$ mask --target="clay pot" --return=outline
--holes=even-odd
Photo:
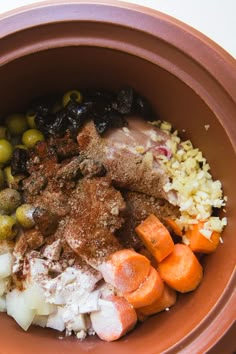
[[[128,353],[144,354],[159,353],[200,353],[207,352],[229,328],[236,316],[235,309],[235,279],[234,269],[236,261],[236,190],[235,186],[236,176],[236,73],[234,60],[213,42],[189,27],[165,15],[145,8],[112,1],[100,4],[96,1],[74,2],[70,4],[63,1],[58,3],[45,3],[11,12],[0,18],[1,47],[0,68],[1,115],[27,108],[31,98],[42,94],[63,92],[67,89],[85,87],[103,87],[115,89],[123,85],[130,85],[150,100],[161,118],[172,122],[184,138],[188,137],[203,151],[211,166],[213,176],[222,181],[225,193],[228,197],[227,209],[228,225],[223,234],[224,242],[215,253],[204,258],[204,280],[196,291],[179,297],[176,305],[168,312],[164,312],[152,317],[119,341],[111,343],[105,343],[93,336],[81,342],[73,338],[59,339],[60,333],[49,329],[31,328],[26,334],[6,314],[1,314],[0,320],[1,352],[10,354],[69,353],[80,354],[90,352],[97,354],[111,353],[115,354]]]

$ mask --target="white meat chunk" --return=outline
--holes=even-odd
[[[43,254],[43,256],[50,260],[55,261],[59,260],[61,251],[62,249],[61,243],[60,239],[58,239],[51,244],[45,247]]]
[[[90,316],[93,328],[97,334],[102,340],[109,341],[113,341],[118,339],[132,329],[135,325],[137,321],[137,316],[135,311],[133,307],[122,297],[112,296],[106,299],[99,299],[100,311],[92,312]]]
[[[62,307],[58,307],[56,312],[55,312],[48,316],[47,324],[46,326],[53,329],[60,331],[63,331],[65,328],[65,323],[63,318],[64,308]]]

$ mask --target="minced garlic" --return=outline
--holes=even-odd
[[[160,127],[161,130],[170,132],[172,128],[172,126],[169,122],[165,121],[162,121]]]
[[[144,154],[146,150],[145,150],[144,146],[139,145],[137,146],[136,147],[136,151],[141,154]]]
[[[206,238],[210,240],[212,235],[213,231],[208,229],[200,229],[199,232]]]
[[[165,192],[175,191],[177,194],[177,204],[180,209],[181,215],[176,221],[179,227],[187,229],[189,225],[196,223],[200,220],[207,220],[201,232],[205,237],[209,239],[213,231],[221,232],[227,223],[227,218],[211,217],[213,208],[220,208],[226,205],[227,197],[223,196],[222,186],[219,180],[214,181],[209,171],[210,167],[206,160],[199,149],[194,147],[190,140],[182,141],[178,136],[178,132],[171,133],[172,126],[166,122],[158,122],[158,126],[169,135],[169,139],[166,144],[172,153],[171,158],[167,158],[159,159],[166,170],[170,178],[164,187]]]

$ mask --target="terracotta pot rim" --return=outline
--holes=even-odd
[[[0,20],[2,25],[1,30],[2,38],[25,29],[48,23],[53,23],[58,15],[56,12],[53,18],[46,16],[39,18],[33,16],[29,16],[29,12],[36,13],[38,11],[60,6],[66,7],[68,11],[65,11],[62,18],[56,20],[71,21],[76,21],[81,19],[78,13],[73,12],[73,6],[83,5],[102,6],[124,9],[144,15],[144,14],[150,18],[158,18],[163,21],[166,25],[173,26],[181,32],[185,32],[185,36],[190,36],[194,39],[201,42],[201,47],[193,48],[194,52],[192,56],[196,61],[201,60],[205,62],[201,52],[207,49],[212,56],[214,51],[214,54],[216,63],[212,63],[223,67],[225,63],[219,61],[220,57],[225,62],[232,67],[232,69],[236,70],[236,61],[233,56],[211,39],[196,29],[177,19],[171,16],[154,9],[149,8],[141,5],[115,0],[74,0],[69,3],[65,0],[47,0],[19,7],[15,9],[6,12],[0,15]],[[174,45],[185,52],[189,55],[191,54],[188,52],[182,37],[181,39],[175,38]],[[122,22],[122,19],[117,19],[115,22],[105,14],[103,20],[104,22],[105,16],[108,22],[115,23]],[[145,24],[140,22],[140,31],[149,29],[145,20]],[[96,18],[96,14],[90,13],[90,20],[100,21]],[[171,33],[166,33],[166,40],[171,38]],[[154,35],[158,34],[163,36],[163,33],[161,34],[156,31],[152,31]],[[16,17],[14,23],[12,23],[13,17]],[[131,21],[128,27],[134,25]],[[233,78],[236,78],[236,72],[233,74]],[[216,72],[216,75],[221,74]],[[11,22],[9,27],[9,21]]]
[[[25,30],[40,26],[62,22],[78,21],[91,22],[103,22],[128,28],[145,33],[153,38],[157,37],[188,57],[212,79],[220,88],[223,94],[227,96],[228,107],[234,106],[236,112],[236,61],[227,52],[201,33],[185,24],[171,17],[160,12],[137,5],[112,0],[99,2],[94,0],[84,1],[73,1],[67,4],[66,0],[61,0],[57,1],[47,1],[25,6],[6,13],[0,16],[0,32],[3,38],[7,38]],[[235,283],[236,279],[235,271],[218,301],[207,317],[202,319],[202,322],[187,335],[181,342],[181,348],[179,342],[167,351],[175,349],[182,350],[181,353],[189,353],[189,349],[194,348],[194,343],[201,341],[201,350],[209,350],[229,328],[235,319],[235,313],[232,307],[236,301]],[[233,122],[228,121],[226,131],[236,152],[236,135],[234,131],[231,136],[230,130],[233,126]],[[80,8],[90,6],[102,9],[104,11],[75,11],[79,5]],[[137,16],[141,16],[143,21],[137,27]],[[116,10],[116,16],[109,16],[110,9]],[[153,30],[153,21],[158,21],[159,27]],[[58,7],[63,7],[64,11],[57,11]],[[123,17],[117,16],[123,10]],[[187,349],[182,349],[184,345],[188,345]],[[176,36],[173,39],[173,30]],[[9,61],[13,60],[9,55]],[[126,21],[129,16],[129,22]],[[227,318],[224,317],[227,312]],[[0,65],[2,65],[1,58]]]

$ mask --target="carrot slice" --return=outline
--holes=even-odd
[[[141,254],[150,260],[151,264],[151,266],[152,266],[156,269],[157,269],[158,263],[154,256],[151,253],[145,246],[143,247],[139,250],[140,255]]]
[[[144,318],[144,316],[148,316],[162,311],[172,306],[176,303],[177,296],[176,291],[165,284],[164,287],[163,291],[160,297],[157,299],[151,304],[147,306],[142,307],[137,310],[138,316],[140,319]]]
[[[175,220],[168,217],[168,218],[163,219],[166,221],[166,222],[170,227],[176,235],[180,236],[184,236],[183,235],[182,231],[178,225]]]
[[[109,260],[105,262],[98,266],[98,268],[101,272],[103,276],[105,281],[111,284],[123,293],[132,291],[136,290],[148,275],[150,271],[150,261],[144,256],[130,249],[123,249],[112,254]]]
[[[204,221],[202,221],[197,224],[191,225],[190,229],[186,231],[185,237],[186,236],[190,243],[189,245],[190,247],[194,252],[211,253],[215,251],[219,244],[221,235],[219,232],[213,231],[211,235],[210,239],[206,238],[201,232],[201,229],[204,229]]]
[[[151,265],[149,275],[139,287],[139,288],[132,292],[128,293],[124,293],[123,295],[131,305],[135,308],[146,306],[152,303],[159,298],[162,294],[164,288],[164,284],[158,272]]]
[[[149,251],[151,252],[158,262],[160,262],[172,252],[174,247],[174,243],[168,230],[160,221],[155,215],[151,214],[141,224],[137,226],[135,230],[142,241]]]
[[[181,244],[175,244],[173,252],[158,265],[159,272],[162,278],[169,286],[178,291],[183,293],[188,292],[194,290],[198,286],[201,281],[203,273],[202,267],[198,260],[191,249],[187,245]]]
[[[113,341],[118,339],[132,329],[135,325],[137,321],[137,316],[135,311],[133,307],[129,304],[125,298],[116,296],[111,296],[107,298],[99,300],[100,311],[95,311],[90,314],[90,318],[94,329],[97,334],[102,340],[109,341]]]

